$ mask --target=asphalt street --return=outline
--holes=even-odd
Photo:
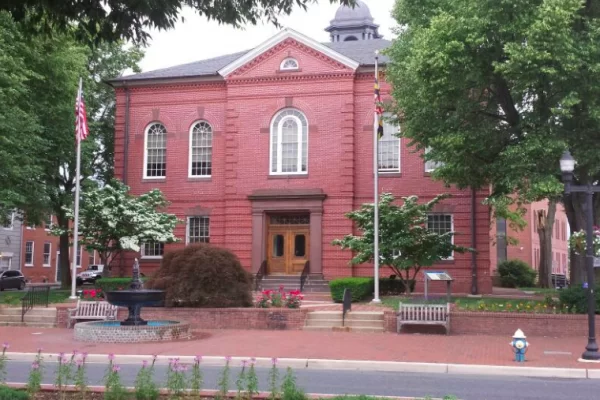
[[[333,394],[364,394],[386,396],[442,397],[446,395],[456,395],[459,399],[472,400],[565,400],[587,400],[598,398],[600,391],[600,380],[590,379],[526,378],[479,375],[463,375],[333,370],[304,370],[295,370],[298,385],[308,393]],[[26,383],[30,367],[30,362],[10,361],[7,366],[7,382]],[[103,385],[106,364],[88,364],[88,373],[89,385]],[[203,370],[205,381],[204,389],[215,389],[221,367],[205,366]],[[132,387],[139,365],[121,364],[121,373],[124,384]],[[53,384],[54,374],[56,363],[45,363],[44,383]],[[267,390],[268,380],[268,369],[257,368],[261,390]],[[156,379],[165,382],[166,365],[156,365]],[[234,391],[238,370],[232,367],[230,389]],[[285,371],[281,370],[279,375],[283,375]]]

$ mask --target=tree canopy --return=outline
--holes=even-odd
[[[452,238],[456,232],[438,233],[427,228],[428,215],[439,202],[449,197],[448,195],[440,195],[428,202],[419,204],[417,196],[403,197],[401,206],[394,204],[395,197],[387,192],[380,196],[379,207],[379,249],[380,265],[389,267],[403,282],[410,293],[410,281],[414,279],[422,267],[430,266],[439,261],[450,257],[455,252],[463,253],[469,249],[454,245]],[[359,210],[351,212],[345,215],[354,222],[361,235],[347,235],[343,238],[335,240],[333,244],[353,251],[354,255],[350,263],[354,265],[372,262],[374,258],[374,204],[363,204]]]
[[[393,96],[402,120],[402,133],[418,149],[430,148],[424,158],[443,162],[433,175],[449,183],[464,187],[482,188],[491,185],[493,189],[491,201],[501,206],[508,196],[516,194],[516,199],[524,201],[561,197],[562,192],[558,160],[567,147],[578,162],[575,173],[577,182],[596,182],[600,176],[600,155],[597,150],[600,137],[600,84],[595,78],[600,68],[600,5],[596,2],[576,0],[427,0],[398,0],[393,13],[403,29],[388,52],[392,60],[387,71],[387,78],[393,85]],[[584,215],[580,195],[564,198],[571,230],[583,228]]]
[[[120,39],[128,39],[138,43],[145,43],[149,37],[147,30],[151,28],[171,29],[179,19],[183,7],[190,7],[210,20],[239,27],[249,23],[254,24],[263,19],[278,25],[278,15],[283,14],[290,14],[294,6],[305,9],[308,4],[316,2],[316,0],[141,0],[133,2],[128,0],[76,0],[72,1],[56,0],[5,0],[0,3],[0,10],[10,11],[17,21],[27,20],[33,23],[29,26],[36,32],[53,32],[57,29],[69,29],[76,23],[78,36],[86,40],[91,39],[113,41]],[[354,0],[330,0],[331,3],[354,4]]]

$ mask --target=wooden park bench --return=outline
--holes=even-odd
[[[404,304],[400,301],[397,317],[397,331],[399,334],[403,325],[440,325],[444,326],[446,330],[446,334],[450,334],[450,304]]]
[[[114,320],[116,319],[118,307],[110,304],[105,301],[84,301],[78,300],[76,307],[68,310],[69,311],[68,320],[68,328],[71,328],[78,320]]]

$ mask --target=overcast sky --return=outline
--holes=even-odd
[[[179,22],[174,28],[167,31],[151,31],[152,39],[145,51],[145,57],[141,63],[142,70],[147,71],[223,55],[253,48],[277,33],[278,29],[267,23],[261,23],[255,26],[249,25],[242,30],[225,25],[220,25],[215,22],[199,16],[191,9],[186,9],[183,13],[185,23]],[[281,22],[284,27],[289,27],[321,42],[329,41],[329,36],[324,30],[329,24],[339,6],[330,4],[328,0],[319,0],[318,4],[309,5],[307,12],[297,8],[290,16],[281,17]],[[395,0],[364,0],[369,7],[375,22],[380,25],[380,32],[387,40],[392,38],[392,28],[396,25],[390,14]]]

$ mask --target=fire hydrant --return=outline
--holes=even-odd
[[[526,337],[523,332],[518,328],[513,336],[513,340],[509,343],[512,347],[515,354],[515,362],[525,362],[525,354],[530,344],[526,341]]]

